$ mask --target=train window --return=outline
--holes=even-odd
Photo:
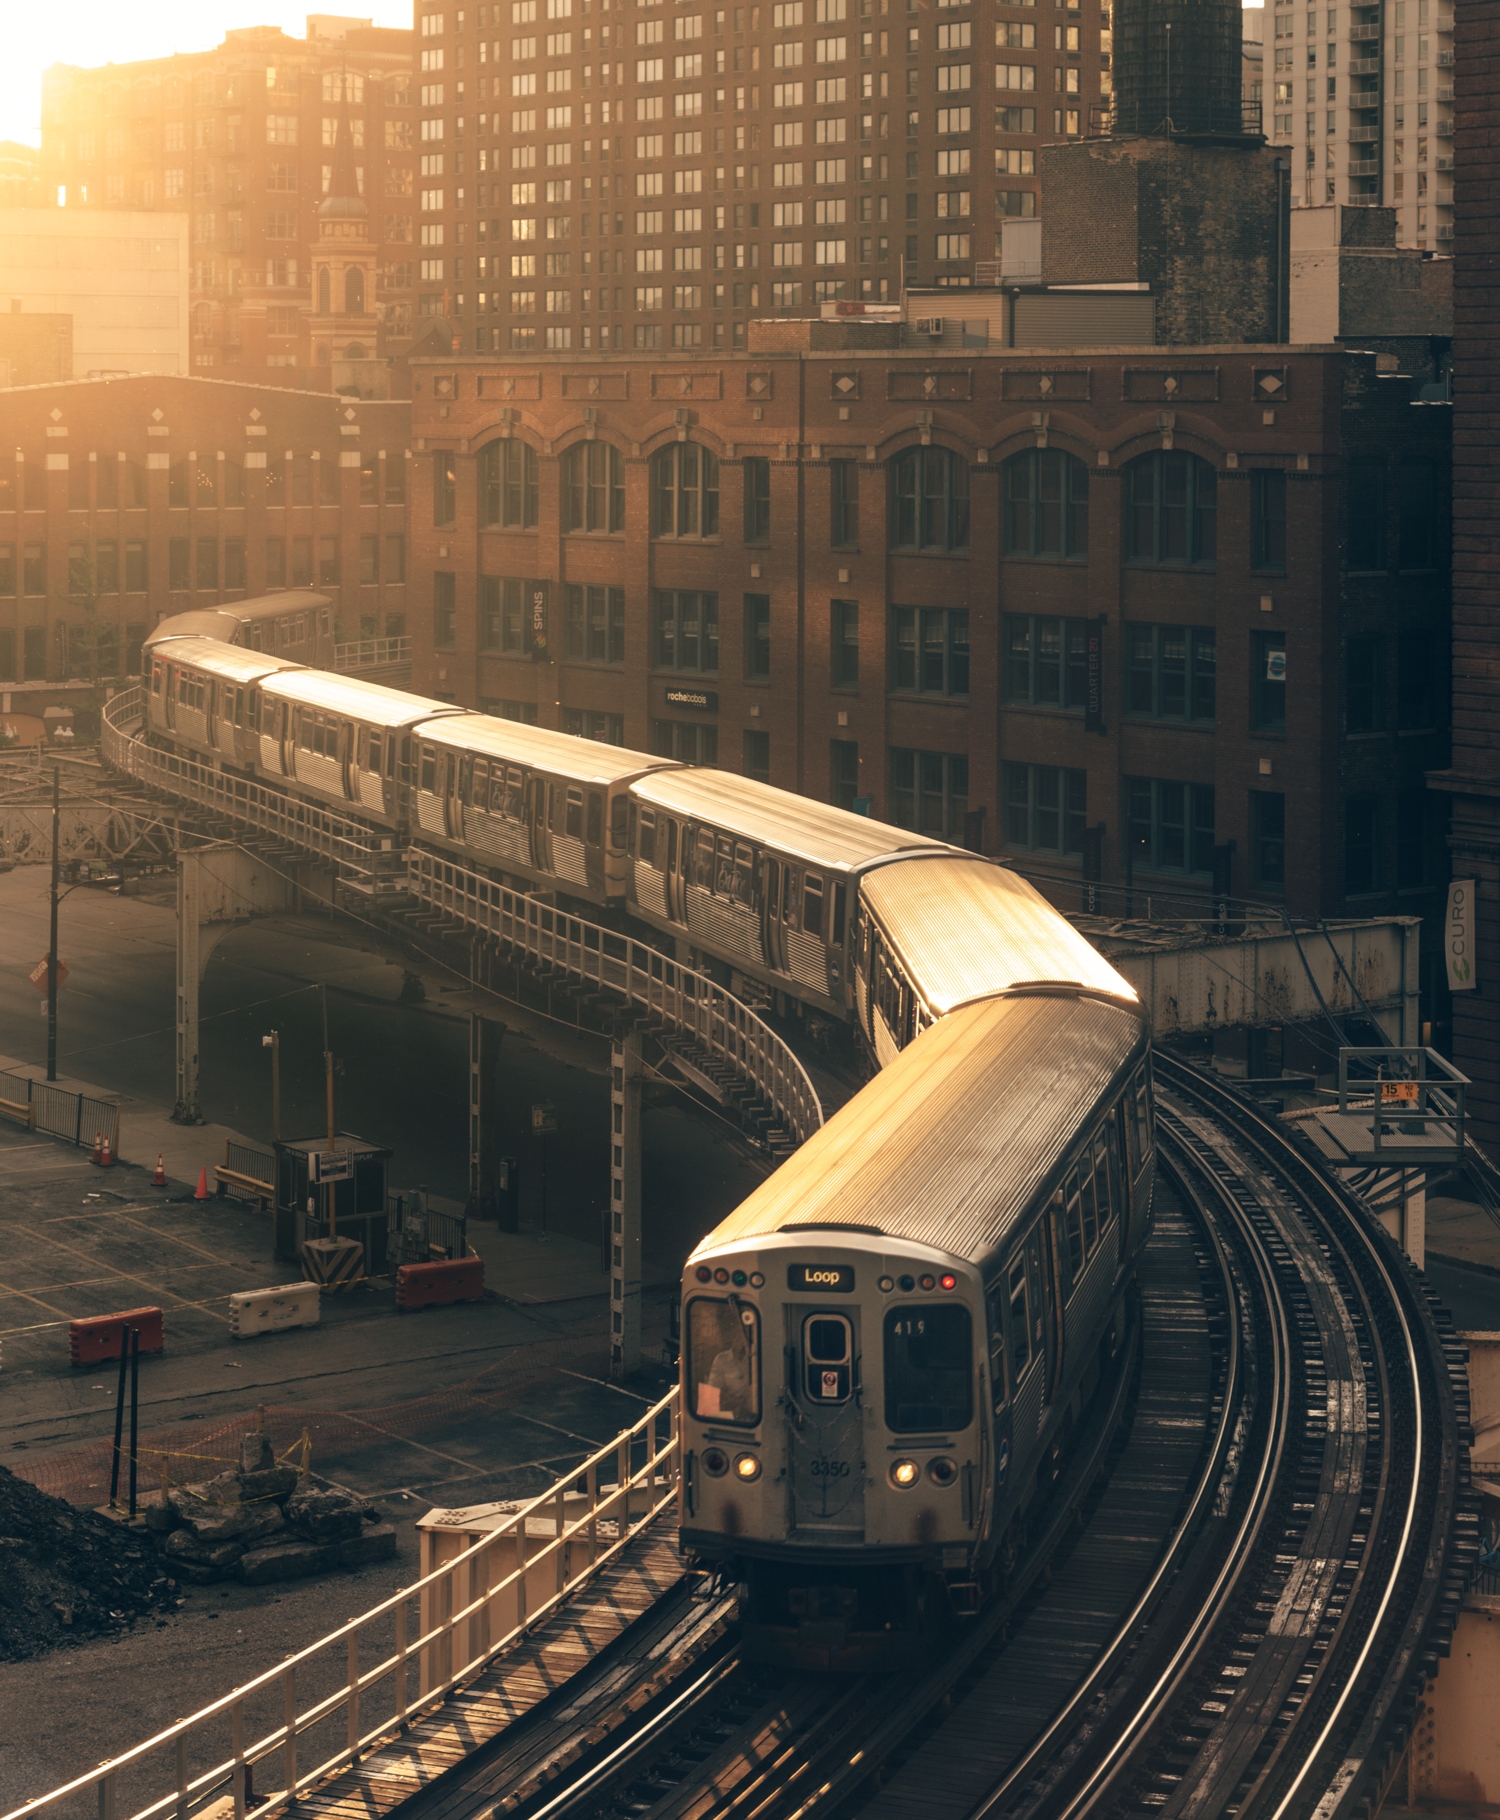
[[[424,792],[433,793],[436,788],[437,760],[435,749],[430,746],[422,745],[420,755],[420,789]]]
[[[804,898],[803,927],[808,934],[821,937],[823,933],[823,879],[817,875],[808,872],[804,878]]]
[[[760,1389],[759,1316],[753,1307],[736,1299],[694,1297],[686,1310],[687,1372],[691,1411],[698,1419],[753,1427],[759,1420]]]
[[[581,840],[584,832],[584,819],[583,794],[581,790],[570,788],[566,790],[565,832],[569,837]]]
[[[1076,1283],[1082,1273],[1087,1256],[1079,1204],[1078,1172],[1072,1171],[1068,1176],[1065,1190],[1059,1190],[1053,1197],[1052,1206],[1055,1222],[1065,1246],[1070,1279]]]
[[[600,793],[590,792],[588,799],[588,809],[586,839],[588,845],[596,848],[602,845],[603,837],[603,798]]]
[[[734,895],[734,842],[729,836],[719,835],[715,843],[716,853],[713,888],[717,895],[728,898]]]
[[[1091,1257],[1097,1248],[1100,1222],[1098,1216],[1093,1172],[1089,1153],[1086,1151],[1080,1163],[1079,1173],[1081,1206],[1086,1250]]]
[[[639,813],[637,856],[640,862],[654,867],[656,863],[656,817],[653,811],[643,809]]]
[[[151,691],[159,695],[163,692],[164,666],[157,660],[152,666],[151,679]]]
[[[972,1325],[969,1310],[958,1303],[910,1305],[887,1310],[884,1323],[885,1412],[887,1428],[896,1434],[963,1429],[972,1421]]]
[[[811,1402],[824,1404],[846,1402],[851,1394],[853,1361],[852,1326],[848,1318],[840,1315],[819,1314],[806,1318],[803,1327],[803,1347],[806,1395]]]
[[[457,792],[460,803],[469,807],[474,801],[476,763],[471,755],[464,755],[460,758],[458,769]]]
[[[368,730],[367,735],[367,748],[365,768],[372,774],[379,775],[381,767],[381,736],[377,730]]]
[[[611,800],[610,811],[610,845],[617,852],[624,850],[626,845],[627,812],[629,807],[628,799],[622,794],[618,794]]]
[[[995,1411],[997,1415],[1003,1409],[1007,1400],[1006,1378],[1005,1297],[1002,1285],[998,1283],[989,1288],[986,1295],[986,1306],[990,1331],[990,1365],[991,1387]]]
[[[833,904],[833,916],[828,935],[829,943],[834,946],[843,947],[845,939],[846,901],[846,886],[840,882],[834,887]]]
[[[1098,1130],[1094,1139],[1094,1186],[1098,1212],[1098,1221],[1101,1234],[1109,1225],[1117,1200],[1115,1159],[1114,1155],[1115,1127],[1110,1120]]]
[[[753,849],[745,844],[736,844],[733,889],[735,899],[747,907],[754,905],[755,859]]]
[[[1012,1266],[1009,1273],[1010,1324],[1012,1344],[1012,1369],[1014,1379],[1018,1381],[1026,1370],[1031,1357],[1029,1312],[1025,1265],[1023,1259]]]
[[[799,921],[799,887],[798,874],[794,868],[788,865],[783,867],[784,884],[783,889],[782,919],[788,928],[797,928]]]
[[[547,824],[552,833],[559,834],[563,832],[563,822],[565,806],[565,792],[558,784],[546,784]]]
[[[506,813],[509,818],[519,822],[525,818],[525,774],[519,767],[509,767],[507,771],[507,786]]]

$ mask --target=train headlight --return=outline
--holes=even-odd
[[[910,1489],[920,1481],[921,1468],[918,1462],[912,1459],[902,1458],[893,1462],[889,1470],[889,1476],[893,1485],[899,1489]]]
[[[945,1457],[939,1456],[928,1460],[927,1472],[930,1479],[937,1487],[944,1488],[950,1486],[957,1480],[958,1472],[955,1462]]]
[[[716,1478],[724,1475],[728,1471],[729,1459],[724,1450],[718,1447],[706,1448],[701,1457],[704,1470],[708,1475]]]
[[[742,1453],[735,1458],[734,1463],[735,1476],[743,1483],[752,1483],[761,1476],[762,1468],[760,1459],[752,1453]]]

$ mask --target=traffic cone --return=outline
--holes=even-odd
[[[167,1185],[164,1169],[163,1153],[159,1153],[155,1170],[150,1184],[155,1187],[161,1187]]]
[[[102,1166],[103,1160],[102,1135],[96,1131],[94,1139],[93,1148],[90,1160],[93,1165]]]
[[[103,1138],[103,1145],[101,1163],[105,1168],[113,1166],[114,1161],[111,1150],[111,1141],[107,1133]]]
[[[203,1200],[210,1198],[206,1165],[200,1169],[200,1176],[194,1199]]]

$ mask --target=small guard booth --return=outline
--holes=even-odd
[[[393,1152],[342,1130],[332,1146],[326,1136],[275,1142],[276,1197],[274,1215],[275,1255],[281,1261],[300,1262],[303,1244],[332,1237],[356,1239],[364,1250],[363,1273],[370,1276],[385,1274],[388,1267],[387,1196],[389,1162]],[[332,1201],[332,1222],[328,1218],[330,1196]]]

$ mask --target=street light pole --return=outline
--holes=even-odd
[[[272,1104],[272,1144],[279,1142],[280,1132],[279,1036],[279,1031],[274,1030],[262,1038],[263,1047],[269,1048],[271,1052]]]
[[[57,1076],[58,919],[60,858],[60,767],[55,765],[52,810],[52,841],[50,895],[50,924],[47,981],[47,1080],[55,1083]]]

